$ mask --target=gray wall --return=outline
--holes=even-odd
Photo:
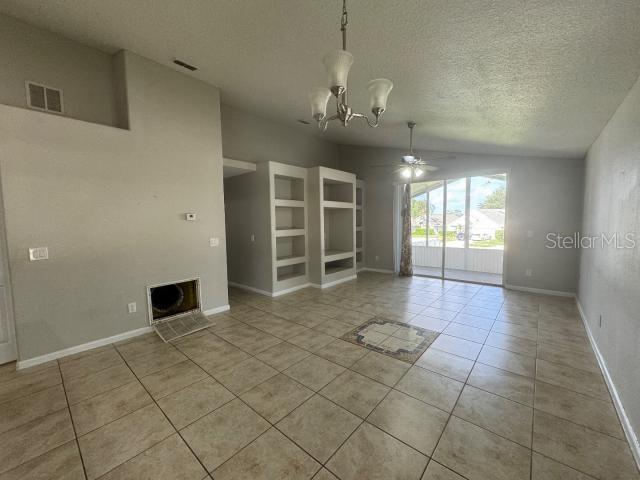
[[[123,130],[0,104],[0,164],[19,353],[22,360],[142,327],[148,324],[146,290],[147,285],[200,276],[204,309],[227,305],[226,270],[219,93],[216,88],[125,51],[121,62],[126,68],[131,130]],[[50,260],[29,262],[28,247],[49,246]],[[184,212],[197,212],[197,222],[184,221]],[[127,303],[136,301],[138,313],[127,315]],[[220,247],[209,247],[209,237],[220,237]]]
[[[506,267],[505,283],[516,286],[575,293],[577,285],[578,252],[574,250],[553,250],[545,248],[547,232],[556,232],[570,234],[580,230],[581,217],[583,162],[579,159],[559,159],[456,154],[454,158],[432,160],[432,164],[440,168],[429,178],[436,179],[487,173],[508,173],[506,243],[505,257]],[[392,270],[394,266],[393,237],[393,212],[394,184],[402,181],[393,168],[371,168],[372,165],[395,165],[406,151],[394,149],[340,146],[340,168],[353,172],[366,181],[366,210],[365,214],[366,236],[366,267]],[[419,152],[424,159],[440,155],[433,152]],[[524,276],[527,268],[533,268],[533,277]],[[527,230],[533,230],[532,238],[526,236]]]
[[[63,89],[65,115],[72,118],[109,125],[116,125],[118,121],[115,102],[112,68],[112,57],[107,54],[71,41],[53,33],[31,26],[5,15],[0,15],[0,103],[19,107],[26,108],[25,81],[31,81]]]
[[[583,230],[585,236],[608,234],[634,234],[636,244],[635,248],[619,249],[609,246],[581,250],[580,275],[578,298],[598,348],[603,357],[636,434],[640,433],[640,219],[640,79],[587,153],[586,161]],[[598,325],[602,314],[602,327]]]
[[[272,292],[271,208],[270,202],[268,164],[259,166],[256,172],[236,176],[225,179],[224,183],[225,197],[225,217],[226,221],[228,281],[266,291]],[[255,241],[251,242],[251,234],[255,235]]]
[[[311,167],[319,165],[334,167],[338,165],[338,146],[310,133],[311,129],[316,127],[312,125],[306,126],[291,126],[278,123],[255,115],[240,109],[222,104],[222,128],[223,156],[227,158],[258,163],[266,161],[272,161],[305,167]]]

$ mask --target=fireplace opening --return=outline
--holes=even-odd
[[[196,310],[200,310],[199,291],[198,279],[185,281],[149,287],[149,294],[151,319],[152,323],[187,313]]]

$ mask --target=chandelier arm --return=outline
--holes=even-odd
[[[336,114],[333,115],[327,118],[326,116],[318,122],[318,126],[323,132],[327,130],[329,122],[337,119],[340,117]]]
[[[367,115],[363,114],[355,113],[351,116],[354,117],[361,118],[365,120],[370,127],[375,128],[379,126],[379,116],[376,116],[375,120],[376,121],[372,123]]]

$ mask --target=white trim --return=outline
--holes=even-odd
[[[245,161],[228,158],[223,157],[223,167],[229,167],[244,170],[248,173],[257,170],[257,164],[253,162],[249,162]]]
[[[248,286],[248,285],[241,284],[234,282],[228,281],[228,285],[231,286],[244,290],[254,293],[255,293],[271,297],[272,293],[267,291]]]
[[[252,287],[246,285],[233,282],[228,282],[228,285],[244,290],[254,293],[270,297],[278,297],[287,294],[312,286],[310,283],[306,283],[299,285],[286,289],[273,292],[270,292]]]
[[[278,297],[287,294],[292,293],[299,290],[310,287],[311,285],[310,283],[306,283],[304,284],[303,284],[286,289],[273,292],[271,295],[273,297]]]
[[[600,352],[595,339],[592,333],[584,311],[578,299],[576,297],[576,303],[584,326],[588,336],[589,340],[610,393],[631,450],[637,465],[640,469],[640,442],[633,428],[624,408],[622,401],[619,395],[612,378],[609,372],[604,358]]]
[[[228,305],[224,305],[210,309],[203,311],[203,315],[207,316],[219,313],[230,310],[230,305],[226,304]]]
[[[320,285],[318,284],[310,283],[309,286],[316,288],[323,289],[331,287],[340,284],[357,279],[357,275],[353,275],[353,276],[346,277],[341,279],[326,283]]]
[[[575,298],[575,293],[573,292],[560,291],[543,289],[529,287],[519,286],[508,284],[504,284],[504,288],[511,290],[533,293],[549,295]]]
[[[390,274],[394,274],[396,273],[392,270],[386,269],[380,269],[365,267],[359,269],[358,272],[367,271],[378,273]]]
[[[25,360],[21,360],[17,362],[16,369],[21,369],[26,368],[67,356],[110,344],[148,333],[155,331],[152,326],[147,326],[141,328],[122,333],[109,337],[93,341],[47,354]]]

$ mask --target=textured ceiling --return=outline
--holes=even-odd
[[[576,157],[584,154],[640,74],[640,0],[349,0],[349,49],[356,57],[350,78],[350,103],[360,112],[369,109],[365,86],[368,79],[383,76],[392,79],[395,85],[381,128],[376,130],[353,125],[346,129],[334,124],[324,136],[339,143],[400,147],[407,145],[406,120],[417,120],[415,147],[439,151]],[[169,66],[175,56],[200,67],[191,75],[221,87],[224,102],[312,132],[314,128],[295,124],[296,118],[309,118],[306,94],[311,87],[326,83],[321,59],[324,53],[340,46],[339,23],[341,0],[0,0],[0,11],[110,52],[125,48]]]

